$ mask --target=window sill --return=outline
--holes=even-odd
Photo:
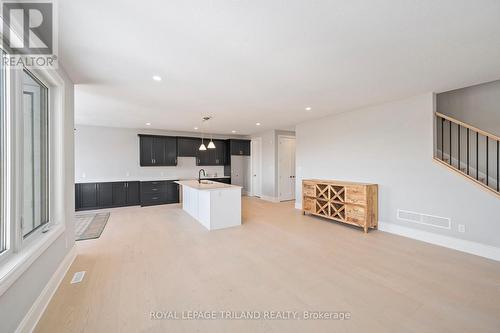
[[[33,263],[39,256],[43,254],[46,249],[63,233],[65,228],[63,224],[59,224],[52,227],[52,229],[45,233],[40,235],[39,239],[33,242],[19,252],[11,254],[9,258],[6,258],[6,261],[1,263],[0,272],[0,296],[4,294],[10,287]]]

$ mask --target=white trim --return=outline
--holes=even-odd
[[[262,195],[260,198],[260,199],[271,202],[278,203],[280,202],[279,198],[270,196]]]
[[[378,230],[402,236],[445,247],[467,253],[476,255],[490,259],[500,261],[500,248],[475,242],[437,234],[411,228],[390,223],[379,221]]]
[[[33,332],[37,324],[49,303],[69,269],[71,265],[76,257],[76,249],[74,245],[62,261],[57,269],[54,273],[49,281],[35,301],[32,306],[15,331],[16,333]]]
[[[2,263],[2,267],[0,269],[0,296],[4,294],[9,288],[33,263],[39,256],[43,254],[46,249],[63,233],[65,229],[64,225],[60,224],[55,226],[45,234],[41,234],[37,241],[30,244],[17,253],[12,253],[9,259]]]
[[[391,223],[379,221],[378,224],[378,230],[425,242],[444,247],[479,256],[498,261],[500,261],[500,248],[475,242],[437,234]],[[302,211],[301,202],[295,202],[295,208]]]

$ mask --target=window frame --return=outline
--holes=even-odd
[[[7,229],[8,249],[0,254],[0,296],[7,291],[12,284],[58,239],[65,233],[67,221],[72,221],[72,216],[67,209],[67,205],[71,205],[75,201],[66,197],[70,187],[73,188],[74,180],[69,177],[67,166],[66,149],[67,145],[64,139],[68,134],[67,117],[72,120],[72,114],[65,115],[66,107],[70,107],[74,97],[68,95],[72,90],[71,86],[67,86],[66,79],[56,70],[29,69],[29,72],[47,88],[47,118],[49,131],[47,135],[48,175],[47,189],[48,193],[48,205],[47,209],[48,221],[42,228],[38,228],[25,239],[22,234],[21,222],[22,194],[22,174],[19,170],[22,152],[21,148],[22,140],[18,126],[21,120],[23,91],[22,82],[23,69],[6,67],[7,105],[5,114],[6,122],[6,167],[5,218]],[[71,236],[66,235],[66,248],[73,244]]]
[[[3,99],[0,99],[0,126],[2,129],[0,132],[0,237],[6,249],[2,251],[0,246],[0,264],[6,256],[12,251],[10,245],[11,237],[10,233],[11,229],[7,214],[9,210],[7,209],[8,205],[7,199],[9,196],[6,190],[9,188],[8,177],[8,161],[9,163],[8,155],[9,151],[8,150],[9,142],[8,137],[10,132],[7,125],[8,117],[8,106],[9,96],[8,71],[5,66],[0,66],[0,87],[3,91],[5,93]],[[0,48],[0,55],[4,55],[5,51]]]
[[[46,221],[30,231],[25,236],[23,233],[23,226],[24,220],[22,215],[21,217],[21,230],[22,242],[25,243],[32,235],[41,234],[37,230],[41,229],[41,233],[45,227],[49,226],[51,219],[50,213],[51,213],[50,205],[51,201],[50,183],[51,179],[50,173],[51,161],[51,149],[50,145],[51,129],[50,91],[49,87],[34,74],[26,68],[24,68],[21,75],[25,74],[30,76],[32,80],[41,85],[42,88],[46,89],[46,93],[44,102],[46,109],[46,117],[45,121],[46,131],[46,143],[45,147],[46,153],[46,164],[44,173],[46,180],[45,196],[47,197],[46,217]],[[34,96],[33,92],[25,92],[23,87],[21,94],[21,100],[24,100],[24,94],[29,94],[33,97]],[[21,154],[21,165],[24,165],[23,154]],[[23,202],[24,198],[21,192],[21,205]],[[19,184],[20,188],[24,188],[24,183],[23,183]],[[22,103],[21,105],[20,114],[24,115],[22,111]],[[17,129],[20,131],[21,126],[17,126]],[[20,180],[24,182],[24,178]]]

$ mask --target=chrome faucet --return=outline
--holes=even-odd
[[[203,172],[203,174],[206,178],[206,173],[204,169],[200,169],[199,171],[198,182],[201,183],[201,172]]]

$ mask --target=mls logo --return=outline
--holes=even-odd
[[[10,54],[25,55],[46,55],[53,54],[54,31],[53,22],[53,2],[12,2],[2,1],[3,35],[3,39],[4,51]]]

